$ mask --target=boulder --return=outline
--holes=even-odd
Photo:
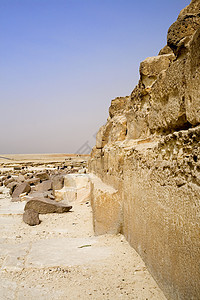
[[[12,178],[9,178],[4,181],[4,185],[6,186],[11,183],[15,181],[15,179],[11,177]]]
[[[13,200],[11,201],[17,201],[20,199],[18,198],[20,194],[25,193],[25,192],[28,193],[32,190],[31,189],[30,185],[26,182],[25,182],[23,183],[22,183],[18,185],[17,186],[14,190],[13,194],[12,195]]]
[[[12,195],[14,191],[14,190],[18,184],[18,182],[14,181],[10,183],[7,185],[7,188],[11,189],[10,190],[10,195]]]
[[[53,191],[62,189],[64,185],[64,176],[62,175],[55,175],[57,176],[53,176],[52,179],[52,187]]]
[[[55,201],[49,199],[45,199],[33,198],[27,202],[24,209],[25,211],[28,209],[32,209],[41,214],[54,213],[61,213],[68,212],[72,207],[65,204],[60,203],[56,203]]]
[[[35,186],[36,191],[38,191],[42,192],[47,191],[52,189],[52,184],[51,180],[46,180],[41,183],[37,184],[36,188]]]
[[[39,213],[32,209],[28,209],[24,212],[23,217],[23,221],[27,224],[31,226],[39,225],[40,224]]]
[[[21,174],[20,173],[17,179],[18,182],[24,182],[25,181],[25,177]]]
[[[45,172],[38,172],[40,173],[36,173],[35,177],[39,178],[41,181],[49,180],[49,175]]]

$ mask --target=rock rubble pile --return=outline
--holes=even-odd
[[[85,160],[68,159],[65,163],[53,163],[46,165],[42,163],[36,166],[32,163],[24,163],[17,165],[7,164],[2,166],[0,173],[0,186],[8,188],[10,193],[12,202],[27,201],[24,210],[23,221],[32,226],[40,224],[39,214],[56,213],[63,213],[71,210],[72,206],[68,205],[65,203],[59,203],[60,199],[56,199],[56,193],[64,188],[64,177],[70,173],[78,174],[86,173],[87,161]]]

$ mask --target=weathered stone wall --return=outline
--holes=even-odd
[[[103,181],[108,183],[115,188],[115,193],[122,202],[119,204],[113,196],[113,203],[111,207],[111,197],[107,203],[108,196],[101,191],[101,199],[104,199],[103,208],[97,192],[93,192],[94,224],[99,217],[103,225],[100,231],[94,226],[97,234],[122,232],[130,243],[142,257],[156,279],[167,295],[173,299],[200,299],[200,269],[199,265],[200,253],[200,201],[200,127],[195,128],[166,135],[160,142],[126,141],[104,148],[98,161],[95,157],[91,159],[90,166],[91,172],[95,172]],[[114,228],[112,222],[107,222],[113,215],[113,210],[115,215]],[[98,167],[99,163],[103,168]],[[94,206],[94,197],[96,202]]]
[[[169,299],[200,299],[200,238],[200,110],[200,1],[193,0],[189,6],[182,10],[177,20],[170,28],[168,34],[168,45],[161,50],[158,56],[146,59],[140,66],[140,81],[129,97],[114,99],[111,104],[107,124],[102,127],[97,135],[97,142],[91,154],[89,165],[90,172],[95,174],[102,180],[103,184],[109,185],[115,190],[107,195],[104,188],[95,187],[94,181],[92,191],[92,204],[94,212],[94,227],[97,233],[121,232],[142,257],[153,275]],[[98,227],[98,219],[103,226]]]

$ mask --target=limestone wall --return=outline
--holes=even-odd
[[[149,58],[142,62],[140,68],[140,82],[129,97],[114,99],[111,104],[108,121],[98,132],[96,146],[92,151],[89,166],[90,172],[95,174],[105,184],[115,191],[108,196],[93,183],[92,196],[92,204],[94,212],[94,227],[97,233],[121,232],[142,257],[153,275],[169,299],[200,299],[200,199],[200,34],[200,1],[193,0],[190,5],[181,12],[177,20],[170,28],[168,34],[168,45],[162,49],[157,57]],[[104,225],[99,230],[97,219]]]

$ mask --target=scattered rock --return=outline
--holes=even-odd
[[[23,217],[23,221],[27,224],[31,226],[39,225],[40,224],[39,213],[32,209],[28,209],[24,212]]]
[[[41,199],[36,198],[29,200],[26,204],[24,209],[25,211],[28,209],[32,209],[41,214],[54,213],[62,213],[67,212],[73,207],[60,203],[56,203],[55,201],[48,199]]]
[[[64,185],[64,176],[62,175],[55,175],[57,176],[53,176],[52,179],[52,185],[53,191],[62,189]]]
[[[14,170],[21,170],[21,167],[19,166],[14,166]]]
[[[48,191],[52,189],[52,184],[51,180],[46,180],[41,183],[37,184],[36,189],[35,187],[36,191],[45,192],[43,191]]]
[[[7,185],[7,188],[11,189],[10,190],[10,195],[12,195],[14,191],[14,190],[18,184],[18,182],[14,181],[10,183]]]
[[[13,197],[12,201],[19,201],[19,198],[18,198],[20,194],[25,193],[25,192],[28,193],[32,190],[31,189],[30,185],[26,182],[23,183],[18,185],[14,190],[13,194],[12,195],[12,199]]]
[[[24,182],[25,181],[25,177],[21,174],[20,173],[17,179],[18,182]]]
[[[38,174],[34,175],[42,181],[49,180],[49,175],[45,172],[39,172],[41,173],[36,173]]]
[[[4,181],[4,185],[6,186],[11,183],[15,181],[15,179],[11,177],[12,178],[9,178]]]
[[[25,179],[29,179],[33,178],[33,174],[31,173],[27,173],[24,175]]]

